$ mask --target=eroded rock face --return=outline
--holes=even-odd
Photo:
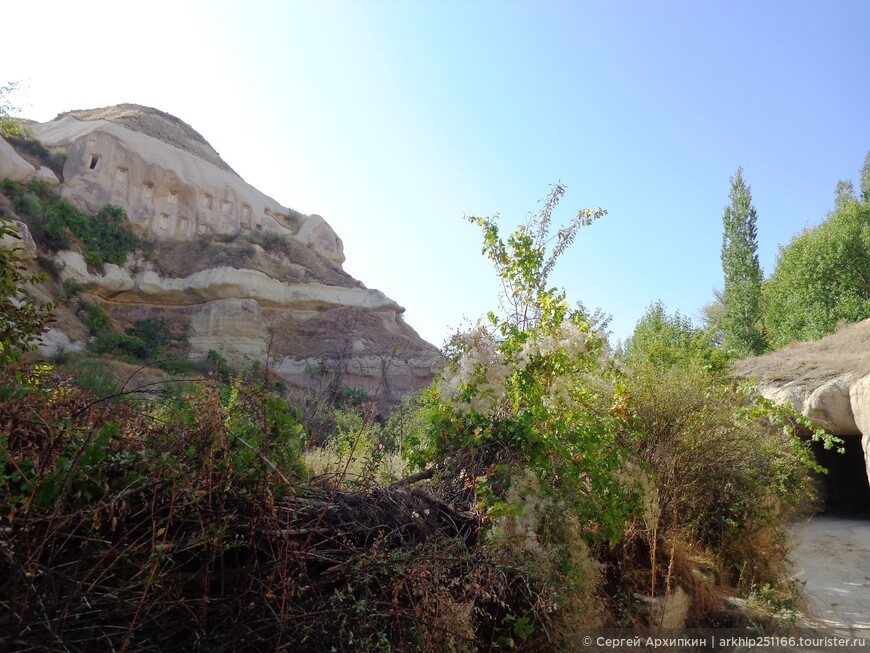
[[[825,382],[811,391],[803,405],[802,412],[825,430],[840,435],[859,435],[860,433],[854,419],[850,390],[855,380],[855,374],[848,373]]]
[[[155,237],[182,240],[209,234],[227,235],[252,230],[260,230],[296,238],[315,247],[323,256],[338,264],[344,261],[343,246],[340,239],[320,216],[308,216],[290,210],[248,184],[233,171],[148,135],[105,120],[82,121],[68,115],[33,127],[38,138],[46,146],[67,148],[62,196],[94,213],[107,204],[122,206],[137,229]]]
[[[16,257],[21,260],[31,260],[36,258],[37,254],[37,248],[33,238],[26,224],[20,221],[14,220],[11,226],[18,235],[8,235],[4,234],[0,239],[0,247],[13,250]]]
[[[870,374],[859,379],[850,386],[850,401],[856,426],[862,437],[862,448],[865,453],[865,459],[867,462],[868,477],[870,477]]]
[[[777,403],[790,403],[818,426],[837,436],[861,438],[867,472],[870,479],[870,319],[841,329],[836,333],[815,342],[795,343],[770,354],[740,361],[735,365],[735,371],[742,376],[754,378],[762,395]]]
[[[6,178],[10,178],[14,181],[22,181],[32,179],[36,173],[35,167],[18,154],[10,144],[0,136],[0,181]]]
[[[72,113],[32,128],[45,147],[62,147],[68,151],[59,192],[74,204],[93,213],[110,203],[124,207],[134,228],[154,242],[151,254],[130,256],[124,267],[106,263],[98,268],[88,265],[79,251],[63,251],[52,254],[61,278],[76,282],[97,298],[114,318],[126,324],[148,317],[165,317],[187,327],[192,357],[201,359],[214,349],[236,366],[263,363],[290,384],[319,388],[327,375],[344,385],[360,387],[382,398],[394,399],[428,385],[441,362],[441,354],[402,320],[403,308],[379,291],[368,289],[341,269],[344,256],[341,240],[321,216],[301,214],[282,206],[241,179],[191,127],[167,114],[133,105]],[[23,160],[4,142],[11,154],[0,146],[0,170],[12,169],[20,181],[38,178],[58,183]],[[60,330],[43,339],[43,354],[74,345]]]

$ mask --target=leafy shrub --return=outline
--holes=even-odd
[[[186,332],[172,325],[166,318],[154,317],[138,320],[122,334],[112,327],[110,315],[98,304],[83,304],[84,315],[81,320],[89,329],[93,337],[88,344],[89,351],[96,354],[106,354],[128,362],[151,363],[159,363],[174,345],[178,345],[183,349],[187,342]],[[195,363],[186,363],[179,360],[175,362],[166,361],[162,363],[171,368],[187,371],[195,369]]]
[[[97,335],[103,332],[108,331],[111,327],[111,318],[105,310],[100,304],[89,304],[83,303],[82,308],[84,315],[82,321],[89,329],[92,335]]]
[[[57,196],[45,182],[33,181],[24,187],[14,182],[4,183],[3,192],[13,200],[17,211],[26,221],[36,242],[52,252],[71,247],[71,234],[83,242],[85,259],[92,265],[111,263],[121,266],[125,263],[127,255],[139,246],[140,238],[130,230],[125,210],[113,205],[104,206],[95,216],[79,212],[67,201]]]
[[[84,285],[70,278],[63,279],[62,286],[65,295],[67,299],[71,299],[82,292],[85,288]]]
[[[18,360],[22,353],[33,350],[36,345],[36,339],[47,327],[49,320],[48,312],[53,308],[52,304],[40,304],[32,298],[26,286],[45,281],[45,274],[30,275],[17,259],[15,249],[3,247],[0,250],[0,366],[9,364]],[[9,221],[0,219],[0,236],[18,237],[17,231]]]
[[[224,378],[229,377],[232,372],[232,368],[230,367],[226,358],[217,351],[211,348],[207,353],[205,361],[205,372],[212,372]]]
[[[382,427],[373,418],[373,409],[371,405],[365,407],[358,406],[350,409],[338,409],[333,414],[334,422],[331,435],[319,445],[305,450],[304,461],[314,475],[328,475],[340,478],[351,486],[372,482],[387,483],[394,481],[402,476],[406,466],[400,455],[386,444]]]
[[[20,120],[13,117],[9,114],[19,111],[19,108],[13,104],[9,99],[9,95],[19,89],[19,82],[12,81],[0,85],[0,135],[7,140],[24,134],[26,130],[24,125]]]
[[[706,330],[695,327],[690,319],[677,312],[672,315],[668,314],[662,302],[658,301],[650,305],[636,326],[632,336],[624,343],[620,357],[630,368],[635,364],[642,366],[654,365],[668,368],[676,366],[697,364],[709,371],[718,373],[727,371],[728,356],[724,350],[714,344],[712,334]]]
[[[151,317],[135,321],[132,327],[126,329],[126,334],[141,341],[143,354],[141,360],[154,359],[162,355],[173,342],[186,342],[186,335],[175,331],[171,323],[164,317]]]
[[[549,493],[587,525],[585,535],[593,542],[620,540],[625,518],[633,511],[632,491],[622,486],[615,475],[625,455],[615,444],[616,419],[610,412],[613,384],[608,371],[600,362],[605,342],[592,331],[586,311],[569,309],[564,293],[548,286],[547,279],[558,256],[569,246],[578,228],[605,214],[604,210],[582,210],[571,224],[557,232],[552,252],[547,256],[551,215],[565,189],[556,185],[540,214],[502,240],[496,223],[491,218],[470,218],[483,230],[484,252],[493,262],[506,290],[504,298],[505,316],[489,313],[487,323],[453,339],[451,360],[429,395],[432,422],[428,431],[429,438],[421,453],[428,460],[451,459],[464,450],[504,451],[507,460],[521,460],[539,478],[539,491]],[[493,516],[511,508],[504,503],[504,488],[509,487],[512,473],[494,457],[495,473],[477,469],[473,480],[484,511]]]
[[[598,623],[595,594],[600,578],[600,568],[592,561],[589,545],[608,549],[622,539],[626,524],[640,508],[637,483],[623,474],[626,452],[615,440],[624,417],[612,409],[617,401],[617,370],[608,363],[606,342],[593,328],[594,319],[582,307],[571,310],[563,292],[548,286],[548,275],[579,229],[605,214],[604,210],[585,210],[551,238],[549,232],[552,213],[565,189],[557,184],[540,212],[503,240],[494,219],[470,218],[483,231],[484,253],[493,261],[503,285],[502,314],[490,313],[474,330],[455,336],[448,348],[448,365],[421,401],[426,422],[422,432],[415,427],[406,441],[406,455],[418,463],[433,467],[450,500],[478,511],[483,520],[482,541],[515,557],[530,556],[536,567],[535,596],[547,596],[556,619],[547,621],[530,608],[530,628],[544,628],[558,641],[561,633]],[[494,638],[503,646],[518,645],[521,633],[507,628]]]
[[[98,268],[102,268],[104,261],[101,255],[97,252],[89,251],[84,254],[84,259],[87,264]]]
[[[665,548],[665,540],[689,542],[709,552],[717,560],[729,580],[749,586],[752,582],[774,582],[782,571],[784,514],[802,505],[811,495],[808,470],[817,470],[807,440],[798,436],[799,427],[804,429],[809,423],[785,408],[777,408],[756,394],[752,387],[729,379],[724,356],[705,334],[678,313],[670,317],[659,302],[650,307],[627,344],[624,359],[630,370],[620,381],[622,401],[619,409],[629,417],[620,441],[629,451],[630,459],[646,477],[644,522],[639,526],[654,553],[656,545]],[[826,447],[835,446],[835,440],[817,431],[811,437],[825,440]]]

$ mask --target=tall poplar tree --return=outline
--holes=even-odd
[[[761,298],[762,274],[757,253],[757,215],[751,199],[751,188],[743,181],[742,168],[738,168],[735,176],[730,179],[731,187],[729,195],[731,202],[723,211],[723,239],[721,255],[724,278],[722,301],[724,309],[722,317],[723,346],[741,356],[759,354],[765,350],[765,341],[761,325]]]

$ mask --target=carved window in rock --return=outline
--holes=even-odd
[[[96,154],[90,154],[89,170],[95,170],[102,155]]]
[[[154,186],[152,182],[147,182],[143,184],[142,191],[142,195],[144,199],[149,200],[153,199],[154,191]]]
[[[174,190],[170,190],[168,194],[167,201],[168,203],[173,204],[177,204],[178,198],[177,193],[178,192]]]
[[[221,213],[227,215],[231,214],[233,209],[233,204],[231,201],[223,200],[221,202]]]
[[[250,229],[251,227],[252,207],[247,204],[241,204],[241,226],[244,228]]]
[[[122,184],[126,184],[127,180],[128,169],[125,167],[118,167],[116,170],[115,181]]]
[[[187,235],[189,232],[190,225],[190,221],[188,217],[183,215],[178,217],[177,226],[177,232]]]
[[[158,219],[158,229],[161,231],[169,231],[169,220],[170,216],[165,213],[161,213]]]
[[[211,194],[203,193],[202,198],[202,206],[207,209],[211,210],[214,206],[214,198]]]

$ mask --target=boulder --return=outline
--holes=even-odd
[[[35,178],[39,181],[44,182],[54,187],[59,185],[60,181],[55,173],[47,167],[41,166],[35,171]]]
[[[35,167],[19,155],[11,145],[4,139],[0,136],[0,181],[7,178],[20,182],[24,181],[28,181],[36,175],[36,171]]]
[[[55,355],[64,352],[75,352],[83,350],[86,344],[83,340],[76,341],[72,341],[66,333],[58,329],[51,328],[38,338],[37,349],[40,355],[47,357]]]
[[[860,434],[854,418],[850,395],[850,390],[855,379],[854,374],[848,373],[823,383],[811,391],[803,403],[802,412],[825,430],[840,435],[856,435]]]
[[[13,227],[17,232],[17,237],[12,235],[3,235],[0,239],[0,247],[15,250],[15,257],[21,260],[32,260],[36,258],[37,254],[37,248],[34,240],[26,224],[16,220],[11,223]]]

